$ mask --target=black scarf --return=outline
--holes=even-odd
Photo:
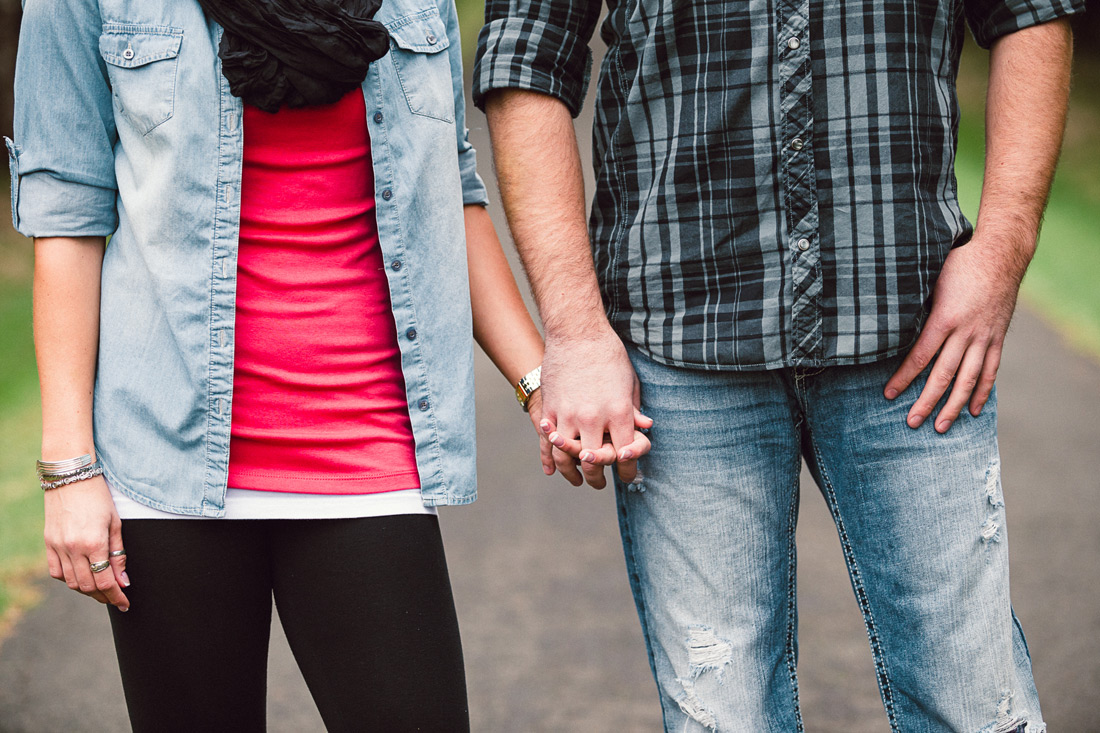
[[[231,93],[247,103],[273,113],[282,106],[301,107],[333,103],[364,80],[370,63],[388,52],[389,36],[384,26],[372,18],[383,0],[198,0],[206,14],[220,24],[225,31],[219,46],[223,74],[229,82]]]

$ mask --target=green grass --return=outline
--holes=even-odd
[[[30,604],[35,596],[32,578],[44,566],[42,536],[42,500],[32,465],[39,452],[40,414],[31,325],[30,243],[13,232],[8,225],[0,228],[0,556],[5,559],[0,574],[0,637],[6,622],[13,618],[12,611]]]

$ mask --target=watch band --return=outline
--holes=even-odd
[[[540,387],[541,381],[541,365],[540,365],[521,378],[515,388],[515,393],[517,398],[525,412],[529,410],[528,403],[531,394]]]

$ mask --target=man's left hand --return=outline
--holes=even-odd
[[[887,399],[895,399],[935,359],[924,389],[908,413],[907,424],[915,429],[927,420],[944,394],[951,388],[950,396],[936,417],[935,430],[945,434],[968,402],[971,415],[977,417],[991,394],[1000,362],[1003,342],[1013,313],[1025,265],[1021,267],[1019,254],[1007,252],[1000,242],[982,242],[976,237],[971,242],[950,251],[935,286],[932,311],[918,339],[901,365],[887,383],[884,392]]]

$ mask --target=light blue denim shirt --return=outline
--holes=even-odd
[[[236,271],[242,164],[242,102],[230,93],[216,54],[222,28],[207,20],[196,0],[26,0],[18,52],[14,141],[7,140],[12,176],[12,208],[16,228],[25,236],[111,236],[103,262],[99,354],[94,401],[94,442],[112,485],[140,503],[175,513],[216,517],[223,514],[228,471],[232,401]],[[460,42],[453,0],[385,0],[376,17],[392,34],[389,54],[373,63],[362,86],[372,147],[377,222],[396,325],[424,502],[429,505],[464,504],[476,498],[471,317],[462,205],[487,203],[465,127]]]

